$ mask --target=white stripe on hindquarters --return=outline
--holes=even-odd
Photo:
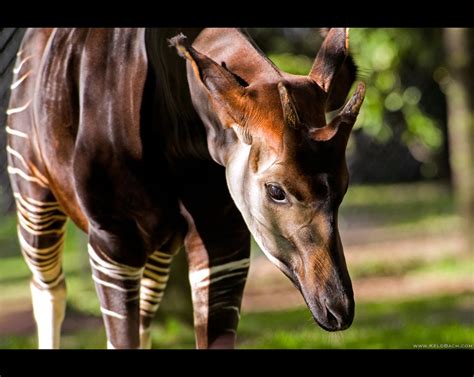
[[[33,71],[29,71],[19,79],[13,83],[10,87],[11,90],[13,90],[17,88],[32,72]]]
[[[21,70],[23,66],[26,62],[32,58],[32,56],[30,55],[22,60],[18,65],[19,66],[14,67],[13,72],[15,75],[19,73]]]
[[[16,130],[13,129],[8,126],[6,126],[6,132],[11,135],[17,136],[23,138],[28,139],[28,135],[26,133]]]
[[[20,169],[8,165],[7,169],[8,173],[12,175],[17,175],[30,182],[32,182],[36,183],[44,188],[49,188],[48,183],[43,181],[37,177],[31,176],[26,173]]]
[[[32,102],[31,98],[25,105],[19,107],[7,109],[6,112],[7,115],[16,114],[14,113],[19,113],[27,109],[31,103]]]
[[[33,176],[38,178],[40,180],[45,184],[47,185],[49,184],[48,180],[33,163],[29,162],[26,161],[20,153],[12,148],[8,145],[7,145],[6,149],[8,153],[17,158],[23,165]]]

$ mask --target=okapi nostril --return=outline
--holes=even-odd
[[[326,315],[328,323],[329,323],[333,325],[340,325],[341,321],[341,318],[326,305]]]

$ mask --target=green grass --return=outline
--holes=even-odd
[[[438,296],[412,300],[395,300],[380,302],[362,302],[357,305],[355,320],[351,328],[343,332],[329,333],[319,328],[312,320],[309,311],[305,308],[294,310],[277,312],[243,313],[238,332],[238,349],[258,349],[279,348],[290,349],[355,348],[394,348],[411,349],[418,344],[433,344],[458,346],[465,345],[473,348],[474,340],[474,296],[468,293],[455,296]],[[183,324],[176,320],[169,319],[163,324],[154,324],[152,331],[154,348],[166,349],[179,348],[194,348],[194,334],[191,326]],[[62,339],[63,348],[105,348],[105,335],[103,327],[65,334]],[[35,348],[35,336],[27,337],[12,337],[0,339],[0,348]]]
[[[239,331],[239,348],[397,348],[412,349],[414,344],[442,344],[446,343],[457,344],[474,344],[474,302],[472,294],[465,295],[432,297],[414,300],[407,300],[389,301],[377,303],[358,303],[356,310],[356,318],[351,328],[343,332],[329,333],[315,327],[307,309],[300,309],[291,311],[253,314],[243,315]]]

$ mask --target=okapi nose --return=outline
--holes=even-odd
[[[347,329],[352,324],[354,316],[354,302],[347,297],[343,297],[335,300],[331,300],[325,299],[326,318],[326,322],[327,330],[332,331],[337,331]]]

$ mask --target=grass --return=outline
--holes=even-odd
[[[474,298],[471,293],[454,296],[436,296],[413,300],[395,300],[380,302],[362,302],[357,305],[355,320],[351,328],[343,332],[335,333],[326,332],[315,325],[306,308],[277,312],[243,313],[239,328],[238,349],[272,349],[276,348],[291,349],[376,348],[411,349],[419,345],[433,345],[472,348],[474,343]],[[194,348],[194,336],[192,327],[173,319],[169,319],[163,324],[154,324],[152,331],[154,348],[167,349],[180,348]],[[105,333],[102,327],[64,334],[62,341],[63,348],[86,348],[90,349],[103,348],[105,343]],[[12,337],[0,339],[0,348],[35,348],[35,336],[27,337]]]
[[[474,320],[473,316],[474,300],[471,294],[464,295],[431,297],[414,300],[399,300],[380,302],[367,302],[358,304],[356,310],[356,318],[350,329],[339,333],[328,333],[316,328],[311,319],[308,311],[304,309],[275,313],[261,313],[243,316],[239,332],[241,348],[394,348],[412,349],[415,344],[469,344],[474,345]],[[278,329],[274,331],[265,331],[262,336],[254,336],[264,329]]]

